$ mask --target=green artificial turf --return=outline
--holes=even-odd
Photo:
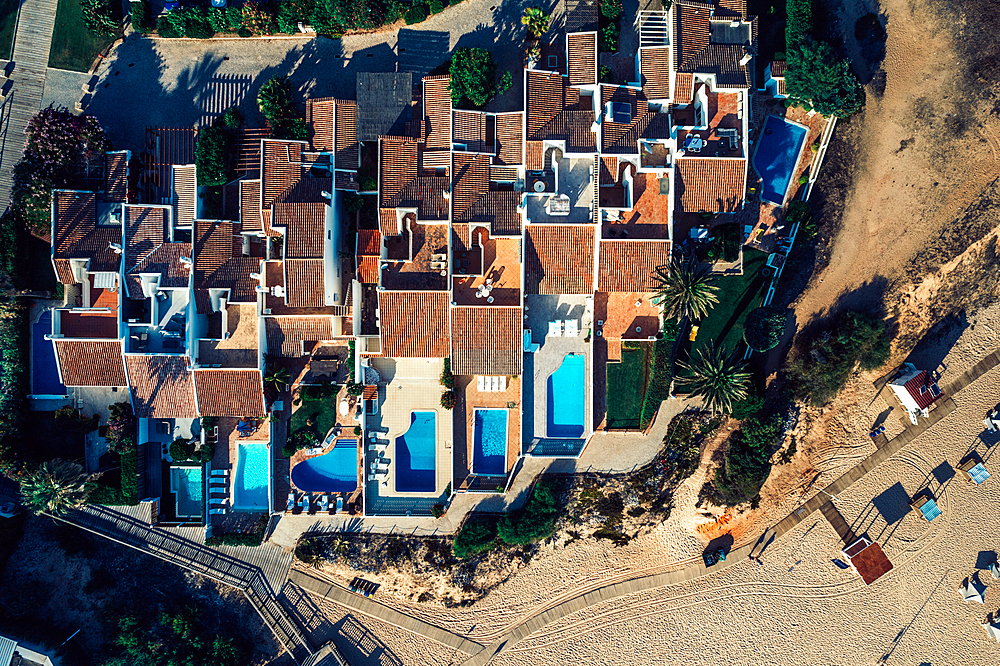
[[[337,412],[334,402],[334,398],[325,398],[320,400],[310,401],[304,400],[296,411],[291,415],[288,432],[293,433],[301,429],[308,429],[314,431],[321,443],[328,432],[337,422]],[[316,417],[315,425],[307,426],[306,422],[312,415]]]
[[[88,72],[96,56],[114,40],[98,36],[90,32],[84,23],[82,10],[79,0],[59,0],[50,51],[49,67],[81,72]]]
[[[607,363],[607,428],[612,429],[638,429],[641,424],[642,407],[648,382],[651,349],[649,344],[637,344],[635,348],[623,348],[621,363]]]
[[[20,0],[0,0],[0,59],[10,60],[12,55],[12,46],[17,19]]]

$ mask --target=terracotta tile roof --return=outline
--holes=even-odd
[[[325,303],[324,270],[324,259],[287,259],[284,261],[286,300],[289,307],[323,307]]]
[[[265,413],[261,372],[255,369],[195,369],[193,375],[199,415],[204,416],[227,417],[242,417],[261,418]]]
[[[678,70],[684,69],[685,62],[694,55],[708,47],[710,38],[709,21],[711,13],[711,5],[706,6],[700,3],[682,3],[678,2],[674,8],[675,36],[674,48],[675,64]]]
[[[380,143],[380,209],[380,219],[382,234],[395,236],[393,220],[384,209],[401,208],[418,208],[418,219],[430,221],[448,219],[448,201],[443,197],[450,184],[448,177],[417,176],[417,144],[411,139],[396,137],[383,137]]]
[[[751,88],[752,74],[748,65],[739,65],[746,52],[745,47],[741,45],[731,44],[711,44],[704,50],[688,59],[684,68],[700,73],[710,73],[716,75],[717,84],[721,86],[743,88]]]
[[[239,181],[240,203],[240,219],[243,231],[260,231],[262,227],[260,183],[259,178],[251,180],[243,180]]]
[[[666,138],[669,134],[669,115],[650,111],[646,97],[642,91],[624,86],[601,85],[602,101],[602,113],[608,102],[621,102],[629,104],[631,111],[631,124],[616,123],[605,117],[601,126],[602,152],[616,154],[638,154],[638,141],[640,137],[649,138]]]
[[[569,85],[573,86],[586,85],[592,85],[597,83],[597,38],[596,33],[576,33],[567,35],[568,71]]]
[[[597,30],[598,26],[598,4],[597,0],[565,0],[564,4],[565,20],[565,30],[570,33],[574,32],[593,31]]]
[[[60,334],[67,338],[81,338],[92,339],[99,338],[118,339],[118,325],[117,314],[113,312],[81,311],[64,310],[60,315]]]
[[[670,264],[671,244],[669,240],[645,240],[639,241],[601,240],[600,245],[600,254],[598,284],[598,290],[606,292],[650,292],[655,290],[656,283],[653,277],[654,270],[658,267]]]
[[[450,169],[451,163],[451,154],[450,150],[421,150],[418,154],[419,171],[428,175],[432,170],[436,174],[438,169]]]
[[[674,102],[678,104],[689,104],[693,99],[693,88],[694,90],[693,73],[676,72],[674,98]]]
[[[188,286],[191,275],[191,268],[180,260],[182,256],[191,259],[193,246],[189,243],[165,243],[160,245],[127,273],[125,277],[125,282],[129,298],[140,300],[145,298],[142,292],[140,274],[155,274],[160,275],[160,287],[182,288]]]
[[[379,280],[380,262],[379,257],[375,256],[359,256],[357,266],[357,280],[363,284],[378,284]]]
[[[531,294],[593,294],[594,255],[595,247],[595,227],[591,225],[527,225],[525,236],[525,292]]]
[[[366,255],[379,256],[381,252],[382,237],[381,233],[377,230],[359,229],[357,233],[357,255]]]
[[[685,157],[676,160],[675,177],[675,190],[677,197],[678,212],[697,212],[701,211],[722,212],[733,212],[739,209],[745,196],[747,162],[745,158],[691,158]]]
[[[69,262],[58,260],[81,259],[90,259],[88,271],[95,272],[118,271],[121,257],[110,248],[110,243],[121,244],[123,231],[122,223],[111,225],[97,225],[96,210],[96,194],[91,192],[53,191],[53,198],[55,215],[53,234],[54,257],[59,280],[66,284],[75,283]]]
[[[358,170],[360,158],[360,149],[357,137],[357,102],[326,98],[307,99],[306,112],[306,120],[309,130],[309,142],[313,151],[334,153],[333,165],[337,169]]]
[[[105,184],[106,200],[110,202],[127,202],[128,185],[127,178],[128,164],[127,153],[123,151],[105,153]]]
[[[449,89],[450,83],[450,75],[427,77],[423,78],[423,94],[424,126],[422,135],[427,148],[432,149],[436,148],[450,150],[452,138],[452,102]]]
[[[360,144],[357,137],[357,106],[355,101],[337,101],[336,151],[334,158],[335,169],[357,170],[360,166]]]
[[[520,216],[517,209],[520,199],[519,193],[508,191],[491,191],[489,178],[490,170],[490,159],[488,155],[457,152],[453,154],[452,215],[454,222],[490,224],[491,233],[498,235],[519,235],[521,228]]]
[[[519,175],[517,168],[513,167],[495,166],[491,166],[489,173],[490,180],[494,182],[516,181]]]
[[[275,203],[273,226],[286,228],[284,257],[292,259],[311,259],[322,258],[325,238],[325,225],[326,205],[319,203]]]
[[[772,78],[783,78],[787,67],[787,64],[785,60],[775,60],[770,62],[770,72]]]
[[[498,147],[497,158],[494,163],[508,165],[519,165],[523,163],[523,138],[524,118],[523,111],[513,113],[504,113],[496,115],[496,132]]]
[[[128,386],[122,357],[123,351],[122,343],[118,340],[98,341],[83,341],[67,339],[55,339],[55,343],[62,383],[67,386]]]
[[[297,358],[303,355],[303,342],[308,341],[317,342],[333,339],[332,319],[328,317],[265,317],[264,322],[268,353],[287,358]]]
[[[382,355],[391,358],[442,358],[449,355],[449,307],[450,297],[447,292],[403,292],[381,291],[379,295]]]
[[[175,226],[188,227],[192,224],[197,211],[197,190],[196,167],[192,165],[173,166],[172,173],[173,202],[176,211]]]
[[[546,138],[538,135],[539,131],[562,112],[564,107],[564,83],[562,75],[533,70],[529,70],[527,80],[527,123],[529,140]]]
[[[134,410],[136,418],[193,418],[197,416],[194,387],[189,358],[185,356],[169,355],[148,355],[126,354],[125,360]]]
[[[618,158],[610,156],[602,156],[600,163],[600,174],[599,185],[613,185],[617,183],[618,173]]]
[[[384,236],[397,236],[401,233],[399,216],[394,208],[380,208],[379,213],[380,233]]]
[[[544,145],[542,141],[527,141],[526,146],[527,159],[526,160],[526,169],[534,171],[538,171],[544,169]]]
[[[453,114],[452,133],[452,139],[454,143],[465,144],[468,152],[478,153],[487,152],[486,140],[487,136],[487,117],[484,112],[455,110]]]
[[[460,306],[452,308],[451,363],[452,372],[457,375],[520,375],[522,371],[523,343],[522,335],[523,313],[521,307]]]
[[[746,20],[746,4],[738,1],[730,2],[720,0],[715,8],[688,2],[678,4],[674,11],[675,53],[675,63],[678,71],[714,74],[719,86],[749,88],[753,80],[749,64],[739,65],[747,52],[744,44],[712,43],[710,21]],[[756,20],[750,28],[751,50],[756,40]]]
[[[642,91],[648,99],[665,99],[671,97],[670,82],[671,66],[669,46],[645,48],[639,50]]]
[[[223,221],[194,220],[193,283],[199,312],[206,314],[211,311],[207,290],[213,288],[230,289],[229,302],[256,302],[255,286],[259,283],[250,276],[250,272],[259,272],[261,259],[253,257],[244,257],[238,254],[241,243],[238,231],[238,223]]]
[[[326,152],[333,152],[334,142],[336,106],[336,100],[332,98],[313,98],[306,100],[306,122],[308,129],[308,140],[313,151]]]
[[[261,177],[263,185],[262,208],[269,209],[275,200],[287,190],[296,184],[302,178],[302,168],[300,164],[302,157],[302,149],[307,145],[303,141],[263,140],[262,168]]]
[[[363,389],[363,399],[373,401],[378,399],[378,387],[375,385],[365,385]]]
[[[167,241],[167,214],[165,209],[160,207],[136,205],[125,205],[125,230],[124,267],[127,273],[131,270],[155,249]]]

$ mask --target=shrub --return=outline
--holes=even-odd
[[[224,8],[227,30],[239,30],[242,26],[243,17],[241,8],[231,5]]]
[[[738,223],[728,223],[716,226],[712,230],[714,239],[708,255],[710,259],[721,259],[728,262],[733,262],[738,260],[742,239]]]
[[[609,23],[600,29],[599,39],[600,43],[600,51],[605,52],[614,53],[618,51],[620,28],[616,23]]]
[[[543,479],[537,482],[530,498],[523,508],[506,514],[498,523],[497,530],[499,538],[509,545],[526,545],[550,537],[554,531],[557,511],[554,481]]]
[[[346,387],[348,395],[358,397],[363,394],[364,387],[362,384],[355,382],[349,382]]]
[[[205,545],[214,546],[223,545],[254,546],[258,546],[262,544],[268,521],[267,515],[262,515],[258,519],[252,529],[248,532],[213,535],[205,540]]]
[[[411,25],[419,23],[427,19],[429,14],[427,6],[421,3],[414,3],[409,10],[406,11],[404,15],[404,20],[407,25]]]
[[[182,16],[177,13],[181,10],[175,10],[159,16],[157,23],[157,32],[160,37],[169,38],[177,38],[184,37],[186,26]]]
[[[786,12],[787,16],[785,34],[787,47],[790,48],[796,45],[806,38],[812,31],[812,0],[786,0]],[[774,59],[779,60],[784,58],[779,58],[777,53]]]
[[[333,15],[330,5],[330,0],[315,0],[314,9],[310,21],[311,26],[315,29],[318,34],[333,37],[338,37],[343,33],[344,29],[336,20]]]
[[[207,20],[211,28],[216,32],[224,32],[230,29],[227,11],[229,8],[225,8],[209,7],[207,11]]]
[[[454,391],[447,391],[442,394],[440,401],[441,406],[446,409],[450,410],[455,408],[456,402],[456,396]]]
[[[799,177],[798,182],[801,185],[805,185],[808,181],[808,176],[804,173]]]
[[[339,34],[346,30],[370,30],[380,27],[385,21],[385,7],[377,0],[316,0],[316,6],[314,13],[313,27],[321,34]]]
[[[200,129],[197,135],[195,157],[197,185],[202,186],[222,186],[227,182],[225,159],[227,144],[226,130],[218,126],[210,126]]]
[[[308,128],[303,118],[282,118],[272,127],[274,138],[278,139],[301,140],[306,140],[308,137]]]
[[[171,458],[176,462],[180,462],[192,460],[195,454],[195,445],[188,438],[178,437],[169,445],[169,453]]]
[[[134,448],[120,454],[120,475],[119,488],[103,483],[103,477],[88,497],[88,503],[111,506],[133,506],[138,504],[138,487],[137,483],[138,465],[138,450]]]
[[[785,220],[790,223],[798,223],[799,227],[797,235],[808,239],[817,236],[818,230],[812,212],[810,204],[806,201],[799,200],[795,200],[788,203],[786,207]]]
[[[134,415],[130,402],[124,401],[109,405],[109,418],[107,436],[110,450],[117,453],[123,453],[134,448],[138,434],[138,422]]]
[[[454,388],[454,376],[451,371],[450,362],[450,358],[446,357],[444,360],[443,369],[440,378],[440,384],[449,390]]]
[[[112,38],[120,32],[121,3],[105,0],[81,0],[80,4],[82,11],[84,23],[89,31],[104,38]]]
[[[679,333],[680,325],[676,320],[671,319],[664,322],[662,332],[661,330],[662,340],[668,342],[675,341]]]
[[[275,23],[274,16],[265,5],[255,2],[247,2],[242,9],[242,26],[248,30],[251,35],[258,36],[268,35],[273,33],[275,28]]]
[[[511,77],[509,72],[505,72],[498,83],[496,76],[496,64],[488,50],[477,48],[459,48],[454,53],[450,67],[450,92],[454,105],[470,104],[476,107],[481,107],[488,103],[496,94],[506,91],[511,86]]]
[[[431,509],[432,515],[436,518],[441,518],[444,514],[444,504],[434,504]]]
[[[664,338],[656,341],[654,346],[653,365],[649,382],[643,402],[640,419],[640,425],[644,430],[651,422],[662,401],[669,398],[670,386],[672,379],[672,373],[670,356],[672,352],[673,339],[667,339],[666,326]],[[676,338],[676,328],[672,333]]]
[[[279,30],[287,34],[293,34],[297,32],[299,22],[307,23],[313,13],[315,4],[313,0],[287,0],[278,5],[277,23]]]
[[[864,101],[861,86],[851,70],[850,61],[838,59],[829,44],[808,39],[789,49],[786,74],[786,92],[790,99],[808,104],[824,116],[835,115],[842,118],[850,116],[861,109]]]
[[[259,109],[269,124],[273,127],[283,118],[289,115],[294,106],[291,97],[291,84],[287,76],[275,75],[262,85],[257,98]]]
[[[776,347],[779,343],[784,330],[787,319],[787,310],[777,306],[766,306],[755,309],[748,315],[744,325],[744,340],[751,349],[761,352],[766,352]]]
[[[194,459],[204,463],[211,462],[214,456],[216,444],[213,440],[207,440],[194,455]]]
[[[876,370],[889,360],[891,338],[883,319],[862,312],[847,310],[828,321],[821,327],[808,332],[797,353],[786,365],[785,373],[791,397],[808,402],[816,406],[822,406],[832,399],[846,383],[851,372],[858,366],[863,370]]]
[[[130,19],[133,30],[141,34],[148,34],[152,28],[152,19],[151,6],[149,0],[142,0],[140,1],[134,1],[130,3]]]
[[[623,15],[623,7],[622,0],[600,0],[600,13],[606,18],[612,21],[616,21]]]
[[[429,4],[429,8],[430,14],[436,14],[442,12],[445,6],[442,0],[430,0]]]
[[[756,495],[767,478],[770,468],[768,461],[775,447],[780,441],[782,435],[781,418],[775,414],[765,418],[751,418],[744,422],[739,430],[730,437],[722,466],[716,471],[715,486],[717,493],[716,501],[731,505],[735,505]]]
[[[599,81],[602,83],[614,83],[613,74],[613,70],[609,67],[605,65],[601,65],[599,69]]]
[[[729,415],[734,419],[741,421],[758,415],[763,407],[764,403],[764,397],[752,381],[748,387],[746,397],[741,400],[733,402]]]
[[[456,557],[463,559],[488,551],[496,546],[498,530],[498,519],[491,516],[477,516],[470,514],[456,535],[453,544],[453,550]]]
[[[209,20],[207,10],[202,7],[193,7],[187,9],[185,33],[187,37],[199,39],[208,39],[213,37],[215,33],[214,28]]]
[[[343,193],[341,201],[344,210],[349,213],[358,213],[364,206],[364,198],[356,193],[347,191]]]

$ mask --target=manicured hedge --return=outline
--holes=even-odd
[[[644,430],[651,422],[662,401],[668,399],[672,380],[671,357],[673,345],[677,334],[676,326],[672,326],[670,331],[665,330],[663,338],[656,341],[654,347],[652,372],[647,388],[640,419],[640,425]]]
[[[115,506],[133,506],[138,504],[138,489],[137,484],[138,462],[138,452],[136,447],[120,454],[120,487],[116,488],[99,482],[97,486],[88,498],[88,502],[92,504]]]
[[[4,471],[14,471],[14,461],[9,458],[9,452],[14,442],[22,437],[22,418],[27,406],[28,381],[27,342],[28,325],[26,316],[27,308],[26,302],[19,300],[0,300],[0,373],[0,459],[2,459]]]
[[[262,514],[258,518],[253,528],[250,532],[240,533],[229,533],[214,535],[205,539],[205,544],[211,546],[227,545],[234,546],[258,546],[262,544],[265,533],[268,523],[268,516]]]

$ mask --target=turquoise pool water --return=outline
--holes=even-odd
[[[358,472],[358,444],[356,439],[337,439],[333,448],[323,455],[310,458],[294,466],[291,471],[291,481],[297,489],[307,492],[329,492],[333,493],[352,492],[357,488]]]
[[[44,335],[52,333],[52,315],[51,310],[47,310],[40,316],[39,321],[32,325],[32,379],[31,392],[35,395],[50,395],[63,396],[67,394],[67,389],[60,381],[53,345],[51,341],[45,339]]]
[[[808,132],[807,128],[774,115],[770,115],[766,118],[753,159],[753,166],[762,179],[761,188],[761,197],[766,201],[779,205],[783,203],[805,139]]]
[[[256,442],[252,443],[240,443],[238,453],[238,460],[233,487],[233,509],[255,511],[268,510],[269,506],[268,500],[270,467],[269,462],[269,448],[265,443]]]
[[[396,490],[402,492],[434,492],[436,488],[436,413],[432,411],[411,412],[411,423],[407,432],[396,438],[395,452],[396,458],[395,464]]]
[[[203,492],[203,479],[201,467],[170,467],[171,489],[175,496],[176,502],[176,517],[181,518],[201,518],[203,514],[204,497]]]
[[[566,354],[560,367],[548,377],[547,422],[547,436],[553,438],[581,438],[585,431],[585,356],[581,354]]]
[[[475,409],[474,450],[472,472],[476,474],[491,475],[502,475],[506,473],[506,456],[508,413],[506,409]]]

